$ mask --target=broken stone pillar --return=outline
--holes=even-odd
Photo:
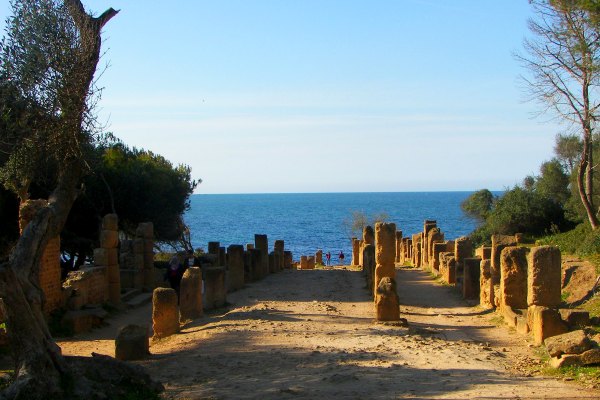
[[[510,307],[514,309],[523,309],[527,308],[527,271],[528,267],[527,260],[528,249],[523,247],[509,246],[502,250],[500,258],[501,267],[500,288],[500,303],[501,307]]]
[[[475,250],[475,256],[481,258],[482,260],[491,259],[491,253],[492,247],[481,246]]]
[[[279,261],[277,265],[276,269],[278,272],[283,270],[284,269],[285,261],[285,244],[284,240],[275,240],[274,245],[274,252],[278,254],[278,259]]]
[[[386,276],[380,280],[377,288],[375,297],[376,315],[376,319],[379,321],[399,321],[400,317],[399,312],[399,300],[396,288],[396,283],[394,279]]]
[[[309,269],[308,268],[308,257],[306,256],[301,256],[300,261],[300,269],[303,270]]]
[[[271,273],[275,273],[276,271],[276,265],[275,254],[276,253],[272,252],[270,253],[269,254],[269,272]]]
[[[324,265],[323,260],[323,254],[322,250],[319,249],[315,254],[315,261],[317,265]]]
[[[307,259],[307,269],[311,269],[311,270],[315,269],[316,263],[315,256],[308,256]]]
[[[472,242],[468,237],[464,236],[455,240],[455,247],[454,251],[457,264],[458,263],[463,263],[463,260],[467,258],[471,258],[473,250],[472,247]]]
[[[500,272],[501,268],[500,261],[500,256],[501,252],[505,247],[512,246],[516,246],[517,244],[513,236],[503,235],[496,234],[491,237],[492,244],[491,257],[491,273],[492,281],[494,285],[499,285],[500,281]]]
[[[424,266],[431,268],[439,261],[439,254],[434,259],[434,243],[444,243],[444,235],[439,228],[435,227],[435,228],[430,229],[427,238],[427,243],[428,241],[427,248],[428,249],[427,264]]]
[[[249,251],[254,249],[254,244],[250,243],[249,243],[247,244],[246,245],[246,251]]]
[[[402,236],[403,232],[399,230],[397,231],[396,232],[396,245],[395,252],[396,250],[395,260],[396,264],[401,262],[402,242],[403,237]]]
[[[395,239],[396,225],[392,223],[386,223],[378,222],[375,226],[375,261],[376,265],[375,272],[375,296],[376,316],[378,321],[399,321],[399,302],[396,290],[395,251]]]
[[[164,338],[179,332],[179,313],[177,305],[177,293],[172,288],[157,288],[153,290],[152,316],[154,337],[159,338]]]
[[[118,248],[119,244],[118,229],[118,218],[116,214],[107,214],[102,221],[102,229],[100,233],[100,250],[95,250],[94,255],[100,256],[100,252],[104,257],[99,258],[107,264],[95,265],[106,267],[106,273],[108,286],[109,302],[113,304],[119,304],[121,300],[121,292],[120,271],[118,261]]]
[[[363,243],[364,245],[369,244],[375,245],[375,234],[372,226],[365,226],[363,230]]]
[[[250,280],[254,282],[259,280],[262,276],[261,272],[262,264],[262,251],[256,248],[248,250],[248,256],[250,268]]]
[[[47,315],[61,307],[63,302],[61,278],[60,255],[60,234],[49,240],[44,249],[39,268],[39,284],[40,288],[44,294],[45,300],[43,306],[43,312]],[[19,226],[21,234],[34,217],[37,212],[48,205],[46,200],[41,199],[37,200],[28,200],[21,203],[19,211]]]
[[[457,269],[457,265],[454,253],[448,253],[445,258],[445,264],[443,278],[448,284],[456,284]]]
[[[420,266],[424,267],[429,265],[429,251],[428,244],[429,232],[433,229],[437,227],[437,222],[434,220],[424,220],[424,227],[423,231],[421,235],[421,255]]]
[[[227,250],[228,265],[229,271],[229,284],[228,291],[235,291],[243,288],[244,284],[244,249],[242,245],[230,245]]]
[[[284,251],[284,266],[283,264],[284,269],[290,269],[292,268],[293,260],[293,255],[291,251]]]
[[[227,265],[226,254],[226,248],[224,247],[219,247],[219,251],[218,266],[225,266]]]
[[[140,360],[145,358],[150,354],[149,349],[148,327],[130,324],[120,328],[115,341],[115,358],[122,361]]]
[[[363,274],[364,272],[368,291],[370,296],[373,296],[374,281],[375,271],[375,246],[371,244],[363,245],[362,253],[363,265]]]
[[[218,256],[220,252],[220,242],[212,241],[210,242],[208,242],[208,254],[210,254]]]
[[[533,336],[535,345],[538,346],[543,344],[546,338],[559,335],[568,332],[568,328],[561,318],[560,314],[557,310],[542,306],[533,305],[528,308],[528,324]]]
[[[379,284],[379,280],[385,277],[389,277],[395,280],[395,238],[396,226],[392,223],[381,223],[379,222],[375,224],[375,258],[376,268],[375,273],[376,279],[374,283],[375,287],[374,290]]]
[[[206,304],[204,304],[204,310],[209,310],[221,307],[225,305],[226,301],[225,271],[225,267],[208,267],[203,270],[205,286],[205,294]]]
[[[554,246],[540,246],[531,249],[528,275],[527,298],[528,305],[533,305],[549,307],[558,307],[561,303],[561,254],[559,249]]]
[[[433,249],[432,255],[430,259],[431,263],[432,271],[436,275],[440,273],[440,253],[447,253],[447,242],[437,242],[432,244],[432,251]]]
[[[405,256],[404,263],[411,263],[412,265],[411,259],[412,261],[412,250],[413,246],[412,239],[407,237],[405,251]]]
[[[463,298],[468,299],[479,299],[480,295],[480,268],[481,258],[467,258],[463,260],[464,267],[463,268]]]
[[[480,264],[480,306],[487,308],[494,308],[494,286],[492,281],[491,272],[491,259],[483,259]]]
[[[181,280],[180,289],[180,298],[179,302],[180,306],[180,320],[183,321],[193,320],[202,316],[203,314],[203,305],[202,299],[203,295],[202,290],[202,270],[198,267],[189,267],[185,271]]]
[[[352,238],[352,264],[350,265],[360,265],[359,261],[360,257],[360,241],[356,238]]]
[[[268,239],[267,235],[261,234],[255,234],[255,248],[261,252],[261,263],[259,271],[260,279],[266,277],[269,273],[269,260],[268,243]]]
[[[421,239],[422,233],[416,233],[418,234],[413,234],[412,239],[412,253],[411,262],[414,267],[420,267],[421,263]]]

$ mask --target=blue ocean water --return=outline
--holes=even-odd
[[[445,234],[446,239],[453,239],[470,233],[475,227],[475,221],[464,215],[459,204],[473,192],[400,192],[395,193],[321,193],[299,194],[224,194],[220,195],[198,194],[191,196],[191,209],[183,216],[191,231],[192,245],[206,250],[208,241],[219,241],[222,245],[254,243],[254,234],[267,234],[271,251],[275,240],[280,239],[285,240],[285,249],[293,252],[294,260],[298,260],[300,256],[314,254],[315,250],[332,251],[332,262],[337,262],[337,255],[341,249],[346,255],[346,264],[351,260],[351,233],[347,223],[351,219],[353,211],[359,211],[369,216],[384,213],[389,216],[388,222],[394,222],[405,236],[422,231],[424,219],[437,220],[438,225]]]

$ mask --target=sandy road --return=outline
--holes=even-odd
[[[358,399],[437,398],[443,399],[504,398],[535,399],[541,398],[580,399],[599,399],[600,391],[583,388],[572,383],[529,375],[522,366],[531,364],[531,350],[524,338],[492,323],[493,316],[465,303],[451,288],[434,283],[425,272],[414,270],[398,270],[398,281],[402,313],[409,323],[409,328],[373,323],[373,302],[368,298],[361,272],[336,270],[286,271],[269,277],[227,297],[232,306],[225,312],[211,314],[184,327],[182,333],[151,344],[152,358],[139,363],[166,386],[165,399]],[[61,344],[65,353],[87,355],[92,351],[111,355],[113,351],[111,338],[118,324],[130,318],[148,322],[150,313],[147,307],[114,322],[113,326]]]

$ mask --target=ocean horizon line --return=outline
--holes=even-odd
[[[193,193],[192,196],[199,195],[211,196],[214,195],[222,196],[227,195],[273,195],[318,194],[389,194],[408,193],[412,194],[439,193],[473,193],[481,189],[474,190],[442,190],[400,191],[347,191],[315,192],[250,192],[228,193]],[[487,189],[494,193],[501,193],[507,190],[505,189]]]

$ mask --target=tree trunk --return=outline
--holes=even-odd
[[[594,210],[592,194],[592,183],[593,185],[592,176],[593,172],[591,163],[592,161],[592,149],[591,136],[588,131],[584,133],[583,142],[583,147],[581,159],[577,176],[577,183],[580,197],[586,211],[587,216],[591,226],[594,230],[598,228],[599,222]]]
[[[8,338],[16,359],[15,381],[0,397],[10,399],[29,399],[67,398],[69,390],[67,377],[70,371],[48,329],[43,313],[44,295],[39,286],[39,272],[42,255],[49,239],[60,234],[78,193],[78,186],[83,175],[81,155],[84,148],[91,143],[82,130],[83,114],[86,110],[86,103],[100,54],[100,29],[118,12],[110,9],[96,19],[85,12],[80,0],[64,0],[81,34],[80,57],[63,86],[67,90],[61,100],[63,108],[61,116],[61,138],[68,146],[64,161],[61,166],[56,186],[48,200],[48,204],[39,210],[24,230],[8,260],[0,265],[0,294],[6,306]]]

